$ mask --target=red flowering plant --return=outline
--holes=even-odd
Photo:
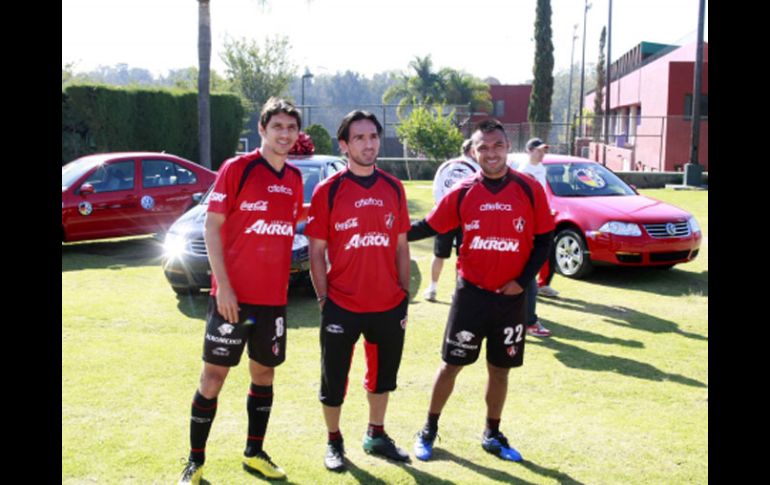
[[[304,132],[300,131],[299,135],[295,143],[289,151],[289,155],[311,155],[315,152],[315,147],[312,140],[310,136]]]

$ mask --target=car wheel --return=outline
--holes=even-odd
[[[556,236],[554,249],[555,253],[556,267],[557,271],[562,275],[567,277],[579,279],[588,275],[593,269],[593,265],[588,254],[586,244],[582,236],[575,229],[563,229]]]
[[[200,293],[200,288],[194,287],[172,287],[173,291],[178,295],[183,296],[192,296],[196,295]]]

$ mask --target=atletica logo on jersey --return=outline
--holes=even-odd
[[[222,202],[226,199],[227,195],[223,193],[212,191],[210,195],[210,201],[213,202]]]
[[[240,211],[268,211],[268,201],[262,201],[248,202],[244,201],[240,206]]]
[[[480,236],[475,236],[469,245],[469,249],[476,250],[490,250],[502,252],[519,252],[519,240],[492,238],[483,238]]]
[[[275,184],[273,185],[268,186],[268,192],[273,193],[279,193],[289,195],[293,195],[293,190],[289,187]]]
[[[364,199],[360,199],[353,204],[358,208],[369,206],[373,206],[384,207],[384,201],[380,199],[370,198],[372,197]]]
[[[260,219],[246,229],[245,234],[269,235],[290,236],[294,236],[294,229],[293,224],[282,221],[272,221],[268,223],[264,220]]]
[[[488,203],[482,204],[478,209],[483,212],[490,211],[504,211],[508,212],[512,211],[512,206],[509,204],[505,204],[498,202],[493,203]]]
[[[335,231],[343,231],[359,227],[358,221],[358,217],[354,217],[340,223],[335,223]]]
[[[390,238],[389,235],[383,233],[371,232],[363,235],[359,234],[354,234],[345,246],[345,250],[348,250],[352,248],[369,247],[375,246],[376,247],[388,247]]]
[[[525,222],[524,218],[520,216],[520,217],[517,218],[513,220],[513,224],[516,231],[520,233],[524,231]]]
[[[474,220],[464,225],[464,229],[465,231],[478,230],[480,229],[480,221],[478,220]]]

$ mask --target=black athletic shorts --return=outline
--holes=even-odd
[[[319,398],[322,403],[328,406],[341,406],[347,391],[348,377],[355,345],[362,333],[365,338],[364,344],[367,368],[363,387],[369,392],[378,394],[395,390],[397,386],[397,375],[401,360],[407,321],[407,311],[408,299],[405,294],[403,301],[392,309],[382,312],[358,313],[349,311],[335,304],[331,299],[327,299],[322,311],[320,334],[321,358],[322,371]]]
[[[446,259],[451,256],[452,249],[454,246],[457,254],[459,254],[459,248],[462,242],[462,230],[458,227],[456,229],[443,234],[436,235],[434,239],[434,255],[439,258]]]
[[[239,322],[231,325],[217,310],[216,297],[211,296],[209,302],[203,352],[203,360],[208,363],[229,367],[238,365],[245,346],[248,342],[248,354],[250,359],[268,367],[276,367],[286,359],[286,306],[268,306],[239,303]]]
[[[454,293],[446,327],[442,349],[442,358],[448,364],[465,366],[471,364],[478,359],[482,339],[487,338],[487,361],[496,367],[509,368],[521,366],[523,361],[526,333],[526,290],[517,296],[507,296],[482,289],[462,278],[458,278],[457,287]]]

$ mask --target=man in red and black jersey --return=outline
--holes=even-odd
[[[337,134],[341,151],[347,154],[348,167],[318,185],[313,194],[305,234],[309,237],[311,275],[322,313],[320,336],[322,363],[320,398],[329,435],[324,465],[332,471],[345,470],[343,441],[339,426],[341,408],[347,388],[349,370],[355,344],[363,332],[367,366],[364,382],[369,404],[369,426],[363,445],[365,451],[399,461],[409,461],[408,454],[397,447],[384,431],[384,420],[390,391],[395,390],[406,330],[410,258],[406,234],[410,227],[405,191],[399,180],[377,168],[375,162],[379,150],[382,127],[374,115],[365,111],[353,111],[343,118]]]
[[[272,98],[264,104],[258,127],[262,140],[261,148],[251,153],[229,159],[221,167],[210,195],[204,235],[212,272],[212,289],[209,304],[203,354],[204,366],[192,406],[190,429],[191,450],[188,462],[179,483],[200,483],[205,456],[205,446],[217,406],[217,397],[231,368],[239,363],[244,347],[248,345],[251,384],[247,399],[248,433],[243,462],[244,466],[269,478],[285,478],[286,474],[262,449],[273,400],[274,368],[286,359],[286,304],[294,229],[302,209],[303,187],[300,170],[286,162],[290,150],[298,138],[301,122],[300,112],[288,101]]]
[[[482,171],[459,182],[433,209],[426,218],[413,224],[407,236],[410,241],[424,238],[458,227],[464,232],[457,263],[459,277],[443,339],[441,365],[434,380],[427,422],[418,435],[414,448],[415,455],[422,460],[430,459],[441,412],[452,392],[456,378],[463,367],[477,361],[482,342],[485,337],[488,378],[486,395],[487,423],[482,442],[483,449],[503,459],[517,461],[523,459],[498,429],[507,391],[509,369],[523,365],[525,337],[526,301],[525,289],[546,259],[552,243],[554,224],[544,190],[534,178],[516,173],[505,164],[510,145],[502,125],[497,120],[487,119],[477,124],[472,135],[472,149]]]

